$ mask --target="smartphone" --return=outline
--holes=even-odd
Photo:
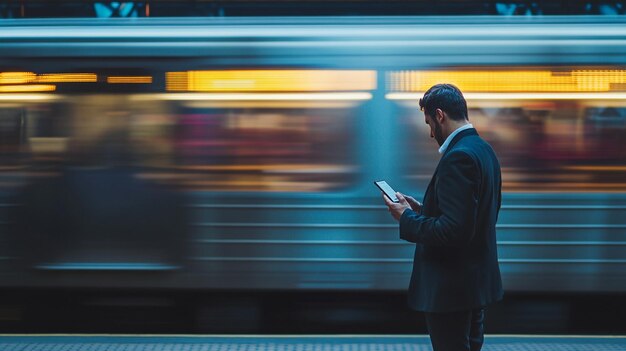
[[[381,180],[382,181],[375,181],[374,183],[391,201],[396,203],[400,201],[398,199],[396,196],[396,191],[391,188],[386,182]]]

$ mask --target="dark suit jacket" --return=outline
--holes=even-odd
[[[410,283],[408,298],[410,307],[416,310],[428,312],[449,312],[477,308],[502,299],[503,291],[497,257],[496,234],[496,223],[501,203],[501,178],[500,165],[492,148],[478,134],[475,129],[467,129],[456,135],[452,140],[437,167],[424,196],[422,213],[418,214],[411,210],[405,210],[400,219],[400,238],[416,244],[413,270]]]

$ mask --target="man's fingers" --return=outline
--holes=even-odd
[[[381,192],[383,198],[387,206],[390,206],[388,205],[393,204],[393,202],[389,200],[387,196],[383,193]]]
[[[399,193],[400,196],[397,195],[400,200],[400,197],[403,197],[409,205],[414,211],[421,211],[422,204],[414,198],[412,196],[401,194],[403,193]],[[402,202],[400,203],[406,203],[404,202],[400,201]]]
[[[411,204],[413,204],[417,206],[421,206],[421,203],[415,199],[411,197],[412,198],[407,198]]]
[[[408,200],[406,201],[413,202],[418,202],[413,197],[408,195],[404,195],[404,197]]]
[[[398,199],[400,204],[404,205],[408,207],[410,207],[410,206],[405,197],[401,193],[397,192],[396,195],[396,196]]]

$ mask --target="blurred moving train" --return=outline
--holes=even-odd
[[[396,190],[421,197],[439,157],[416,102],[427,87],[440,81],[457,84],[467,95],[471,122],[494,147],[503,164],[504,198],[498,226],[499,255],[506,290],[524,292],[626,292],[626,17],[495,18],[483,17],[443,18],[253,18],[58,20],[2,20],[0,31],[0,288],[90,287],[272,290],[344,290],[399,291],[406,289],[414,246],[399,240],[395,222],[389,216],[372,181],[385,178]],[[117,186],[109,169],[124,169],[125,180],[180,197],[145,197],[143,202],[132,202],[135,185]],[[135,224],[117,223],[121,216],[135,217]],[[174,223],[165,229],[148,223]],[[152,206],[172,200],[172,206]],[[180,217],[170,213],[182,206]],[[46,227],[56,220],[61,227]]]

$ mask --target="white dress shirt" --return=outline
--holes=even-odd
[[[440,154],[441,154],[445,153],[450,143],[455,136],[462,131],[468,129],[473,128],[473,125],[470,123],[462,126],[458,128],[447,137],[445,141],[438,150]]]

